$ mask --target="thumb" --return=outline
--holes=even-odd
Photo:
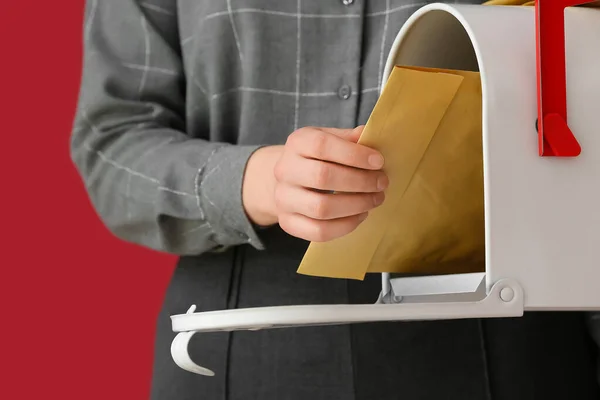
[[[345,140],[357,143],[364,129],[364,125],[360,125],[352,129],[328,128],[329,127],[320,128],[323,132],[327,133],[332,134]]]

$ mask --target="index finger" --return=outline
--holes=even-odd
[[[326,127],[320,127],[315,129],[324,131],[324,132],[332,134],[346,140],[356,143],[359,139],[365,127],[363,124],[352,129],[346,129]]]
[[[317,129],[311,129],[303,132],[302,137],[298,137],[294,144],[295,149],[300,156],[344,165],[361,169],[378,170],[382,168],[384,164],[384,158],[380,152],[372,148],[343,139],[339,134],[335,134],[325,130]]]

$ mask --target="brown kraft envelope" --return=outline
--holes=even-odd
[[[345,236],[329,242],[309,244],[297,273],[314,276],[363,280],[367,272],[438,274],[484,271],[484,218],[482,140],[482,99],[479,73],[470,72],[395,66],[365,127],[359,143],[379,150],[385,157],[384,169],[390,180],[384,203],[370,212],[369,216],[356,230]]]

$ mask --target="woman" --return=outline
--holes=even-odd
[[[379,153],[355,143],[376,101],[384,63],[398,29],[422,3],[402,0],[95,0],[89,0],[86,7],[85,60],[80,98],[71,151],[96,209],[107,226],[122,240],[181,256],[158,320],[152,393],[152,399],[328,399],[502,399],[569,398],[583,400],[600,398],[594,367],[596,354],[582,314],[531,314],[519,319],[389,323],[195,335],[190,345],[190,356],[214,369],[217,377],[207,378],[183,371],[174,364],[169,353],[172,337],[169,315],[183,313],[190,304],[198,304],[198,311],[274,305],[375,302],[381,286],[376,276],[361,282],[313,278],[295,273],[309,240],[327,241],[351,232],[384,199],[387,182]],[[332,196],[330,190],[355,193]]]

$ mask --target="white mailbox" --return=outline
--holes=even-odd
[[[284,306],[195,313],[194,305],[186,314],[172,316],[172,326],[177,335],[171,349],[174,361],[182,368],[199,374],[212,375],[211,371],[195,364],[186,352],[189,339],[197,332],[266,329],[308,325],[342,324],[391,320],[414,320],[520,316],[528,310],[600,310],[600,8],[564,7],[578,2],[570,0],[546,0],[531,7],[430,4],[419,9],[400,30],[387,60],[383,82],[387,80],[394,65],[405,65],[479,71],[482,78],[486,266],[484,273],[398,278],[383,273],[381,295],[374,304],[356,305]]]

